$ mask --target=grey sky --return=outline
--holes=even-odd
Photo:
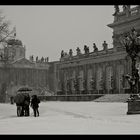
[[[106,25],[113,22],[113,18],[112,14],[114,13],[114,6],[112,5],[107,6],[103,5],[97,6],[98,5],[84,6],[45,6],[0,6],[0,9],[3,9],[4,15],[10,20],[12,24],[11,26],[16,26],[17,33],[17,37],[26,45],[26,56],[27,58],[31,55],[42,57],[42,56],[46,57],[48,56],[50,61],[59,60],[61,51],[62,49],[67,52],[71,49],[73,49],[73,53],[76,54],[76,48],[79,47],[83,53],[83,47],[85,44],[89,46],[91,51],[93,51],[92,44],[95,42],[97,46],[101,49],[102,44],[105,39],[111,48],[112,46],[112,30],[108,27]]]

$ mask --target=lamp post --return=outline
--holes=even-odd
[[[125,47],[127,55],[128,55],[129,58],[130,56],[131,62],[131,75],[127,74],[128,75],[125,75],[126,80],[127,79],[130,86],[131,93],[130,97],[128,101],[128,110],[127,114],[140,114],[140,99],[138,93],[138,84],[139,78],[138,69],[136,67],[137,58],[139,58],[139,55],[138,55],[140,51],[140,36],[133,27],[131,30],[131,31],[124,35],[122,40],[121,41],[123,46]]]

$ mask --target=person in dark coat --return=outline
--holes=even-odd
[[[34,117],[39,116],[39,109],[38,111],[40,101],[38,97],[36,96],[38,95],[33,95],[31,101],[31,107],[33,108],[34,116]]]
[[[29,116],[29,111],[30,97],[28,93],[18,93],[14,98],[14,102],[16,103],[17,109],[17,116]]]
[[[24,107],[24,115],[26,116],[30,116],[30,112],[29,108],[30,102],[30,97],[28,93],[26,97],[25,96]]]
[[[14,97],[12,95],[10,98],[10,103],[13,104],[14,104]]]

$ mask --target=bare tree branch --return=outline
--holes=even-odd
[[[9,28],[10,22],[6,20],[5,21],[5,16],[2,15],[2,10],[0,10],[0,43],[5,41],[7,37],[10,37],[8,36],[12,33],[9,31]]]

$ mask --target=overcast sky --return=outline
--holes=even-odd
[[[106,25],[113,22],[113,18],[112,14],[114,13],[114,6],[112,5],[106,6],[108,5],[103,5],[97,6],[99,5],[83,6],[51,6],[48,5],[44,6],[0,6],[0,9],[2,9],[4,14],[11,22],[12,27],[16,26],[17,38],[21,40],[26,47],[26,56],[28,59],[30,55],[39,56],[39,58],[43,56],[48,57],[50,61],[54,61],[59,60],[62,49],[67,52],[71,49],[73,49],[73,53],[76,54],[76,48],[79,47],[83,53],[83,46],[87,44],[90,48],[90,51],[94,51],[93,50],[92,44],[95,42],[98,48],[101,49],[103,41],[106,40],[109,46],[112,47],[112,30]]]

